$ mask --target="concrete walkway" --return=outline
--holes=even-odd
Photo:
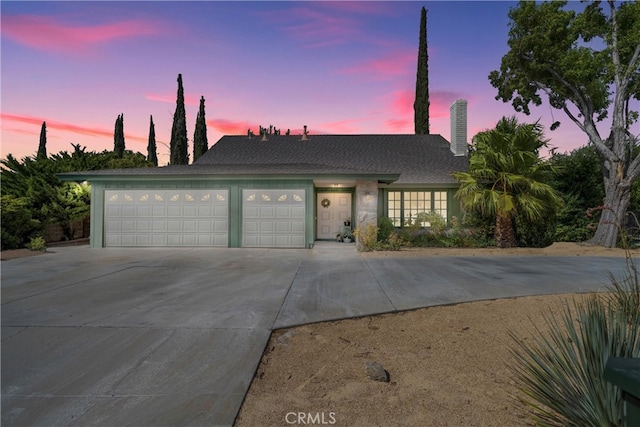
[[[606,271],[622,273],[624,259],[575,257],[444,257],[416,258],[400,257],[368,258],[356,253],[354,245],[319,242],[313,250],[213,249],[90,249],[86,247],[57,248],[45,255],[2,262],[2,426],[102,425],[107,426],[232,425],[254,374],[272,329],[312,322],[481,299],[536,294],[592,291],[601,289],[607,284]]]

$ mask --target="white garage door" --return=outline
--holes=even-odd
[[[305,190],[262,190],[244,189],[243,194],[243,247],[278,247],[305,248]]]
[[[185,246],[189,247],[200,246],[228,246],[228,190],[158,190],[105,190],[105,246]]]

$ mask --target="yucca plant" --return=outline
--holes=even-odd
[[[621,426],[623,421],[623,400],[619,389],[603,379],[604,368],[609,357],[640,357],[640,305],[631,305],[633,290],[638,291],[637,269],[627,270],[626,280],[617,281],[610,293],[590,295],[581,300],[575,299],[564,305],[562,314],[542,316],[550,332],[544,334],[536,326],[532,340],[524,341],[511,334],[516,344],[511,349],[515,361],[510,367],[515,376],[517,386],[524,395],[520,400],[532,409],[532,416],[536,424],[544,426],[569,426],[584,427]]]

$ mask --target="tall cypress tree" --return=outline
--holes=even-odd
[[[115,124],[114,137],[114,152],[118,158],[122,158],[124,154],[125,148],[125,142],[123,128],[123,113],[117,117]]]
[[[194,151],[193,160],[194,162],[205,153],[208,149],[208,144],[206,124],[205,117],[205,100],[202,95],[200,102],[199,112],[197,117],[195,130],[193,142],[194,146]]]
[[[419,44],[417,71],[416,88],[416,96],[414,104],[414,116],[415,134],[429,134],[429,107],[428,70],[427,23],[427,11],[423,5],[421,12]]]
[[[157,151],[155,136],[155,129],[152,114],[150,117],[150,123],[147,152],[148,151],[147,161],[152,162],[155,166],[158,166]]]
[[[46,122],[43,122],[41,129],[39,145],[36,158],[39,159],[46,159],[47,157],[46,144]]]
[[[170,145],[170,165],[185,165],[189,163],[187,141],[186,116],[184,101],[184,93],[181,74],[179,74],[177,79],[178,83],[178,87],[176,109],[174,113],[172,131]]]

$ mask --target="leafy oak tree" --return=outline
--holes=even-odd
[[[184,165],[189,164],[186,122],[186,116],[184,100],[184,92],[181,73],[179,74],[177,79],[178,83],[178,88],[176,105],[176,109],[174,113],[170,145],[170,165]]]
[[[498,91],[497,99],[512,103],[514,110],[528,114],[530,104],[540,105],[544,95],[553,108],[564,111],[568,118],[586,134],[597,151],[602,164],[605,193],[600,220],[595,234],[589,243],[607,247],[616,245],[619,230],[629,204],[632,185],[640,173],[640,158],[634,150],[640,138],[630,132],[630,127],[639,117],[631,103],[640,99],[640,2],[591,2],[580,12],[565,9],[566,1],[540,3],[527,1],[522,1],[508,13],[511,20],[508,44],[510,49],[502,59],[500,69],[490,73],[489,80]],[[596,125],[611,114],[611,125],[605,129]],[[561,123],[555,122],[551,128],[555,129]]]
[[[429,107],[428,70],[427,24],[427,10],[422,6],[421,13],[418,59],[416,82],[416,95],[414,103],[414,119],[415,135],[430,134],[429,115]]]

